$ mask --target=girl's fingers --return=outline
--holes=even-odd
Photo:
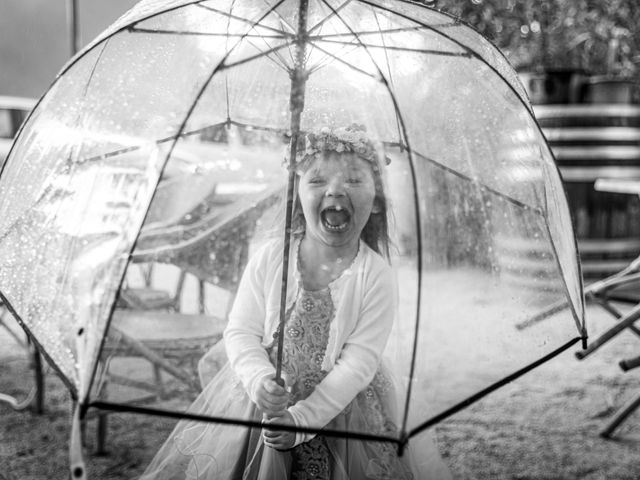
[[[284,394],[286,395],[279,396],[267,394],[265,397],[265,400],[274,405],[277,405],[286,404],[288,400],[288,395]]]
[[[270,440],[270,441],[274,441],[282,437],[282,432],[271,430],[263,430],[263,434],[264,438]]]
[[[285,388],[279,385],[273,380],[269,380],[264,383],[264,387],[267,392],[275,396],[286,396],[287,394]]]
[[[286,442],[283,438],[269,437],[263,437],[263,441],[265,445],[272,448],[281,449],[287,444]]]
[[[294,443],[294,438],[291,433],[285,432],[276,432],[265,430],[263,432],[263,440],[266,446],[273,448],[280,449],[284,449],[291,448]]]
[[[265,416],[263,422],[263,440],[266,446],[278,449],[287,449],[292,447],[295,443],[295,433],[292,432],[279,430],[278,424],[287,425],[294,425],[293,417],[286,410],[277,416]]]
[[[265,394],[266,395],[258,396],[257,403],[260,409],[267,412],[272,413],[278,412],[284,410],[288,405],[289,401],[288,396],[280,397],[275,397]]]
[[[276,404],[269,402],[262,402],[258,405],[262,411],[266,413],[271,417],[276,416],[281,416],[282,412],[286,409],[287,403]]]

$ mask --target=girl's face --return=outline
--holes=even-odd
[[[326,152],[323,156],[312,161],[311,165],[300,177],[298,195],[306,223],[305,235],[310,239],[332,247],[356,247],[360,236],[374,208],[375,186],[372,168],[368,162],[351,153]]]

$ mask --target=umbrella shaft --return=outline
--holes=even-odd
[[[291,74],[291,92],[290,99],[291,121],[291,137],[289,161],[289,169],[287,193],[283,254],[283,264],[280,303],[280,309],[275,381],[283,386],[282,372],[284,329],[286,318],[286,301],[288,286],[288,271],[290,247],[291,228],[295,190],[295,167],[297,155],[297,149],[300,132],[301,116],[304,105],[304,94],[307,74],[304,68],[305,51],[307,39],[307,22],[308,0],[301,0],[298,16],[298,33],[296,43],[297,47],[295,67]]]

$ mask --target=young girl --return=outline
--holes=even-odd
[[[181,422],[153,460],[142,479],[352,479],[427,479],[442,480],[450,477],[433,444],[427,442],[417,463],[410,452],[399,458],[394,444],[340,438],[278,430],[274,423],[393,436],[397,435],[395,391],[390,376],[380,363],[393,323],[396,306],[394,275],[384,257],[388,256],[387,204],[384,193],[381,169],[385,158],[361,128],[354,126],[306,135],[305,148],[297,158],[298,194],[295,204],[282,363],[287,388],[274,382],[282,275],[282,241],[269,241],[250,260],[243,275],[224,336],[229,363],[211,381],[189,410],[193,413],[262,420],[263,430],[205,423]]]

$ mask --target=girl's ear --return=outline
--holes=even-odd
[[[373,214],[377,214],[381,212],[382,210],[382,208],[378,199],[376,198],[375,197],[373,204],[371,212]]]

